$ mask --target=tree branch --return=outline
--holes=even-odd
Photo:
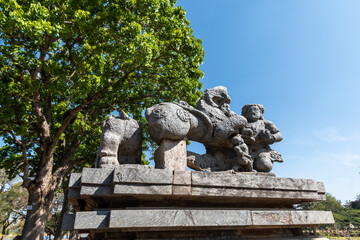
[[[55,134],[54,139],[53,137],[52,143],[49,150],[51,152],[53,152],[61,135],[65,130],[68,125],[71,121],[76,115],[78,113],[86,106],[91,103],[97,100],[102,94],[106,92],[109,88],[114,86],[120,82],[125,80],[128,76],[128,75],[133,72],[138,68],[142,66],[138,66],[138,67],[130,71],[113,83],[103,88],[97,92],[92,96],[85,98],[81,104],[72,110],[70,112],[66,118],[64,120],[62,124]]]

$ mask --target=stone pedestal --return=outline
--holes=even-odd
[[[293,208],[293,204],[325,200],[325,189],[323,184],[314,180],[285,178],[277,178],[274,174],[256,173],[236,173],[220,172],[214,173],[179,171],[174,171],[166,169],[154,169],[150,166],[132,165],[121,165],[113,169],[98,169],[84,168],[81,174],[72,174],[70,179],[68,196],[76,214],[69,214],[64,219],[63,229],[87,233],[94,239],[270,239],[306,239],[302,234],[301,227],[312,227],[322,224],[333,224],[334,220],[331,211],[300,211]]]
[[[164,139],[161,143],[157,150],[156,150],[154,155],[155,159],[155,168],[161,169],[174,170],[183,170],[185,171],[187,167],[187,161],[186,156],[187,158],[186,149],[186,141],[182,140],[178,141]]]

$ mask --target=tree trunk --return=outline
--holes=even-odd
[[[60,215],[59,220],[54,236],[54,240],[61,240],[65,234],[65,232],[61,230],[63,219],[64,215],[69,211],[70,207],[68,196],[68,190],[69,176],[67,176],[63,181],[63,190],[64,196],[62,208]]]
[[[55,184],[50,181],[45,181],[52,178],[43,179],[42,184],[38,184],[32,183],[28,190],[29,194],[28,205],[31,205],[31,210],[28,209],[24,227],[22,233],[21,240],[43,240],[44,238],[45,229],[47,220],[51,213],[50,208],[51,210],[51,205],[54,199],[54,191],[51,191],[52,184]]]

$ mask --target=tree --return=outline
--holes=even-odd
[[[344,208],[341,204],[342,203],[329,193],[326,193],[326,199],[325,201],[310,203],[303,204],[299,204],[298,207],[299,209],[310,210],[315,210],[332,211],[333,213],[337,213],[341,212]]]
[[[100,132],[100,126],[106,115],[119,108],[130,114],[142,124],[146,133],[143,115],[143,109],[161,101],[184,100],[194,105],[201,94],[200,89],[202,85],[199,81],[203,74],[199,67],[204,55],[200,40],[195,38],[184,10],[180,7],[175,7],[175,0],[119,0],[115,1],[97,0],[37,0],[33,1],[17,0],[0,0],[0,133],[6,145],[0,150],[0,165],[12,176],[20,175],[23,179],[23,184],[29,193],[28,204],[32,206],[32,210],[28,211],[22,235],[22,239],[40,239],[43,235],[55,194],[59,188],[66,172],[74,166],[82,162],[94,161]]]
[[[21,186],[21,182],[14,183],[8,180],[3,170],[0,170],[0,210],[1,208],[0,215],[0,224],[2,236],[1,240],[6,233],[8,228],[17,223],[21,222],[21,220],[25,218],[27,195],[26,189]]]

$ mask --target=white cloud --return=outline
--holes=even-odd
[[[328,164],[333,164],[345,166],[350,167],[354,167],[356,168],[360,166],[360,155],[349,152],[332,153],[328,152],[316,152],[314,158],[315,158],[320,161],[325,162]]]
[[[332,128],[326,128],[324,129],[314,131],[315,136],[320,139],[326,142],[340,142],[348,140],[349,139],[343,136],[339,133],[338,133],[336,129]]]

